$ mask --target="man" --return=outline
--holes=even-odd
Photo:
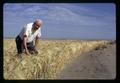
[[[38,51],[36,50],[37,44],[38,46],[39,39],[41,36],[41,31],[42,21],[37,19],[37,21],[36,19],[33,23],[29,23],[26,25],[24,27],[17,37],[16,36],[15,42],[16,40],[16,44],[18,55],[20,55],[24,52],[23,51],[28,55],[30,52],[31,54],[36,53],[37,55]]]

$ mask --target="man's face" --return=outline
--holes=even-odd
[[[40,29],[38,28],[42,25],[40,23],[36,22],[33,24],[34,30]]]

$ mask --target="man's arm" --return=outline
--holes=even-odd
[[[36,49],[39,43],[39,38],[40,37],[36,36],[35,43],[35,49]]]
[[[29,52],[27,48],[27,43],[26,45],[27,41],[27,37],[28,36],[24,35],[23,40],[23,44],[25,49],[25,53],[28,54],[29,54]]]

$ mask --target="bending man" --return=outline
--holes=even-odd
[[[36,19],[33,23],[29,23],[23,27],[23,28],[19,34],[16,38],[16,40],[15,38],[16,44],[18,55],[20,55],[24,52],[27,54],[31,53],[31,54],[35,53],[39,53],[38,52],[36,48],[38,44],[39,40],[39,39],[41,36],[41,31],[42,21],[37,19],[37,21]]]

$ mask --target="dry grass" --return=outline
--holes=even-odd
[[[17,57],[16,56],[17,53],[15,41],[14,39],[4,39],[4,79],[56,79],[56,75],[60,73],[60,72],[64,67],[65,64],[70,62],[74,58],[81,54],[83,52],[85,52],[90,51],[99,47],[99,46],[103,46],[109,43],[111,41],[94,41],[76,40],[41,40],[38,47],[39,54],[37,55],[30,55],[28,56],[24,54],[22,59],[21,59]]]

